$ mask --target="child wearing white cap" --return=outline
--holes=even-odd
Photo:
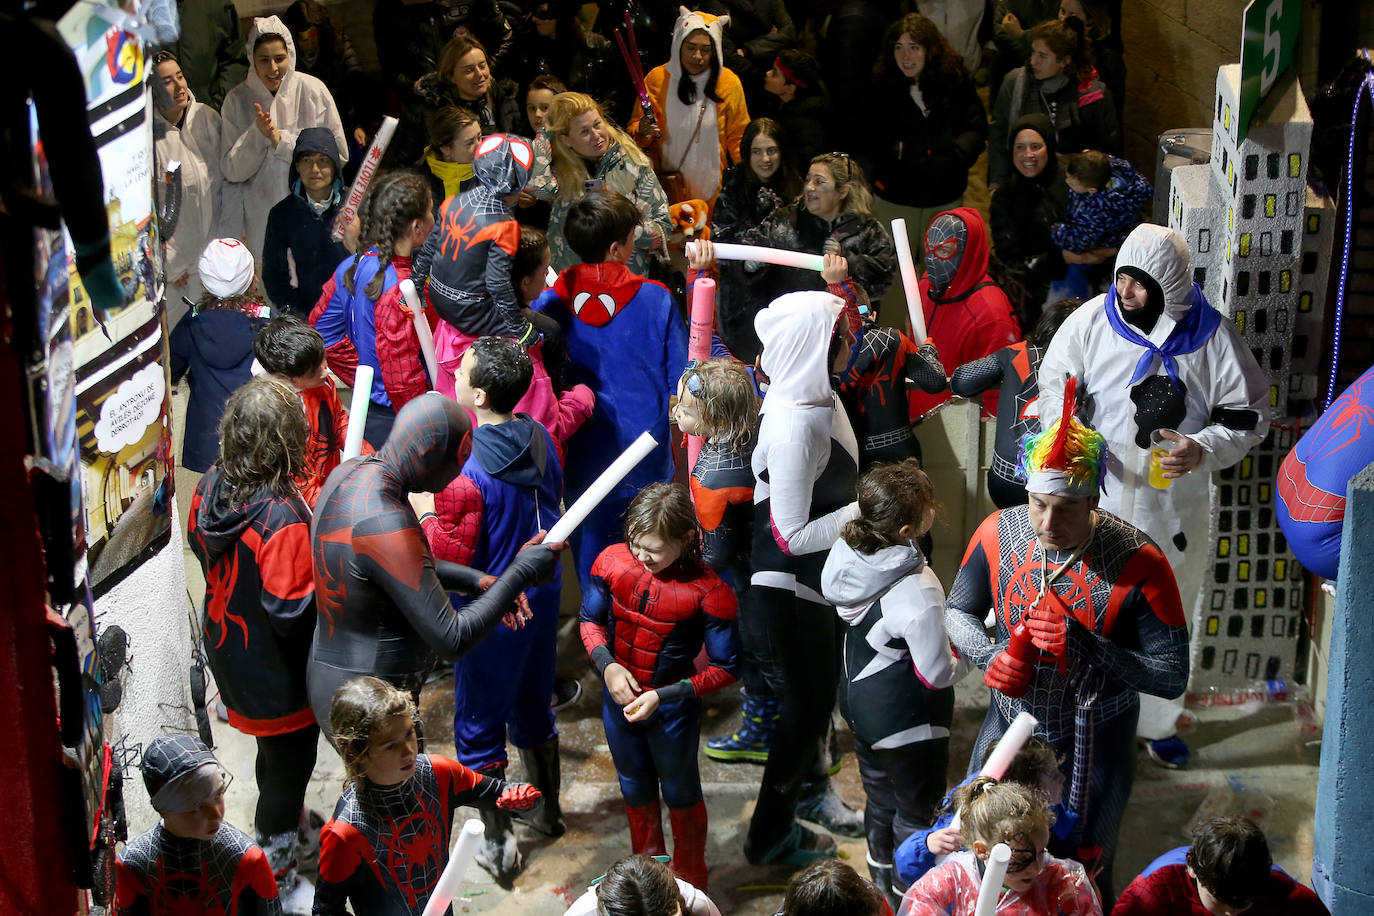
[[[199,259],[198,270],[205,294],[177,324],[170,337],[172,384],[189,375],[190,390],[181,455],[181,467],[203,474],[216,459],[219,451],[218,426],[228,395],[251,378],[253,355],[252,344],[255,333],[272,316],[256,287],[252,254],[242,242],[234,239],[212,239]]]

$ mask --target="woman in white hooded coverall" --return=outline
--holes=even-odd
[[[1066,377],[1078,378],[1078,403],[1090,405],[1085,420],[1104,434],[1110,453],[1100,506],[1150,535],[1169,561],[1177,579],[1185,614],[1191,616],[1200,590],[1208,552],[1209,504],[1208,474],[1234,465],[1265,437],[1269,424],[1269,382],[1233,323],[1216,312],[1193,282],[1191,258],[1183,237],[1167,227],[1143,223],[1131,233],[1118,251],[1114,288],[1084,304],[1065,321],[1046,352],[1039,371],[1039,416],[1044,427],[1060,417]],[[1152,742],[1172,737],[1183,700],[1169,701],[1142,694],[1138,735]],[[1160,490],[1149,484],[1149,435],[1160,427],[1177,431],[1173,452],[1161,465],[1171,486]],[[1178,742],[1174,759],[1151,754],[1167,766],[1185,763],[1187,750]]]
[[[168,328],[173,328],[188,309],[184,299],[198,303],[203,293],[197,263],[207,243],[218,235],[223,178],[221,170],[221,117],[213,108],[197,101],[187,84],[179,61],[171,51],[160,51],[153,57],[154,77],[163,81],[171,107],[158,109],[154,129],[160,211],[171,185],[165,178],[171,162],[180,163],[173,180],[179,189],[179,208],[171,233],[165,238],[166,300]]]
[[[342,165],[347,159],[348,147],[336,105],[327,87],[316,77],[295,71],[296,52],[289,30],[279,17],[256,18],[245,42],[251,70],[243,83],[228,92],[221,110],[224,151],[220,162],[227,185],[224,202],[227,230],[236,236],[239,231],[260,267],[268,213],[288,192],[288,179],[297,135],[303,128],[326,127],[334,134]]]

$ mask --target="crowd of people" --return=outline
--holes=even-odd
[[[180,182],[181,216],[164,241],[173,377],[190,383],[182,465],[202,473],[184,524],[206,577],[201,637],[230,725],[257,740],[255,838],[224,823],[224,771],[196,738],[162,737],[147,747],[142,774],[161,822],[124,850],[117,913],[172,913],[187,874],[227,912],[419,916],[447,860],[455,808],[475,805],[487,829],[476,862],[509,888],[525,868],[515,825],[555,838],[565,833],[556,711],[575,689],[555,678],[563,550],[574,554],[582,648],[601,685],[602,721],[623,796],[632,849],[568,913],[710,914],[707,813],[697,756],[763,765],[743,851],[750,863],[794,871],[780,914],[972,914],[992,848],[1012,849],[999,914],[1325,913],[1315,896],[1275,869],[1259,828],[1240,818],[1205,822],[1184,855],[1125,883],[1112,869],[1141,736],[1163,765],[1187,762],[1173,728],[1188,675],[1187,611],[1201,584],[1206,472],[1235,465],[1268,430],[1268,381],[1234,328],[1202,296],[1182,237],[1141,220],[1151,185],[1119,155],[1124,75],[1118,25],[1104,0],[996,3],[888,4],[720,0],[687,7],[604,4],[591,24],[578,4],[377,0],[374,25],[383,78],[365,74],[348,38],[313,0],[297,0],[283,15],[258,18],[241,41],[233,17],[183,18],[181,43],[152,56],[159,190]],[[952,396],[979,399],[999,425],[987,490],[1000,508],[977,528],[948,591],[927,562],[941,505],[921,464],[920,421]],[[955,683],[979,668],[992,698],[962,785],[947,787]],[[454,668],[454,759],[426,748],[416,706],[437,666]],[[301,814],[321,732],[348,775],[323,829]],[[866,800],[859,813],[833,792],[835,706],[850,729]],[[400,121],[351,224],[340,220],[346,188],[388,112]],[[927,337],[911,337],[890,219],[908,225]],[[701,697],[742,684],[740,726],[701,745]],[[1022,712],[1039,723],[1000,779],[979,774],[984,760]],[[715,282],[715,335],[688,360],[687,301]],[[718,242],[820,255],[821,270],[717,257]],[[600,498],[564,544],[543,542],[564,509],[591,492]],[[645,431],[656,443],[608,492],[597,480]],[[868,878],[838,860],[834,835],[865,838]],[[991,212],[963,205],[985,150]],[[693,465],[678,469],[671,445],[677,432],[701,442]],[[364,424],[359,457],[341,460],[350,425]],[[506,780],[513,746],[527,783]]]

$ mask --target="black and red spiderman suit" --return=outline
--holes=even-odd
[[[438,658],[454,661],[492,629],[525,588],[549,576],[557,561],[553,552],[544,546],[523,549],[494,583],[458,612],[451,606],[446,589],[478,593],[482,574],[466,567],[434,561],[418,520],[406,497],[413,492],[439,492],[457,476],[470,450],[470,430],[465,412],[452,400],[430,392],[404,405],[381,452],[344,463],[329,476],[318,500],[311,534],[318,617],[307,680],[311,705],[322,728],[329,735],[329,711],[334,691],[358,676],[373,675],[416,693]]]
[[[448,860],[454,811],[461,806],[528,810],[531,788],[482,775],[444,756],[417,754],[413,774],[403,782],[389,786],[377,786],[365,781],[347,786],[321,833],[319,869],[312,911],[315,916],[346,916],[346,905],[351,902],[353,914],[372,916],[421,916]]]
[[[160,823],[128,843],[117,861],[117,878],[114,914],[121,916],[280,916],[277,885],[266,855],[246,834],[223,822],[213,838],[207,841],[176,836]]]

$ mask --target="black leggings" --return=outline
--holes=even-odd
[[[778,680],[770,685],[781,700],[780,718],[769,753],[746,842],[746,854],[756,862],[783,842],[794,827],[796,806],[805,780],[814,773],[821,741],[825,739],[837,694],[842,643],[841,622],[833,607],[802,600],[788,590],[755,586],[748,594],[760,612]]]
[[[890,749],[875,749],[856,737],[854,743],[867,800],[864,818],[869,858],[880,865],[892,864],[894,849],[915,831],[933,823],[944,792],[949,755],[948,737],[917,742]]]
[[[279,735],[257,737],[256,776],[259,794],[255,817],[255,831],[261,837],[271,837],[297,829],[304,804],[307,787],[315,764],[319,732],[318,726],[313,724],[305,728]]]

